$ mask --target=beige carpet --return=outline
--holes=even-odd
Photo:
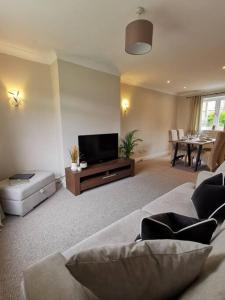
[[[128,178],[86,192],[76,198],[69,192],[62,187],[54,196],[44,202],[23,218],[8,216],[3,229],[0,233],[0,300],[17,299],[21,299],[20,290],[20,285],[22,277],[22,271],[31,264],[52,253],[64,250],[136,209],[141,207],[164,193],[185,182],[195,180],[196,174],[190,168],[185,168],[179,163],[176,168],[171,168],[167,158],[162,158],[149,161],[139,162],[136,166],[136,176],[132,178]]]

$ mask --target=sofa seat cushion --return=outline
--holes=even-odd
[[[114,223],[108,226],[102,230],[96,233],[90,237],[84,240],[62,253],[69,260],[76,252],[99,246],[104,246],[108,244],[118,244],[129,243],[134,241],[138,232],[140,232],[140,225],[143,218],[148,217],[151,213],[141,210],[137,210],[127,216],[126,216]]]
[[[38,191],[49,184],[55,180],[54,175],[52,172],[37,171],[30,172],[35,174],[28,182],[15,184],[14,182],[10,183],[9,179],[7,179],[0,181],[0,199],[6,200],[21,201]]]
[[[191,197],[193,193],[194,189],[194,184],[192,183],[186,183],[182,185],[165,194],[143,207],[143,211],[144,210],[148,212],[152,215],[155,214],[171,212],[195,218],[198,218],[195,208],[191,200]]]
[[[224,283],[225,275],[225,223],[221,229],[220,234],[213,240],[212,244],[213,248],[207,260],[200,277],[177,299],[182,300],[188,300],[192,299],[197,300],[213,300],[211,299],[220,300],[225,300],[225,287]]]

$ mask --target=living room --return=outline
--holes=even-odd
[[[194,2],[166,1],[98,1],[94,3],[76,0],[57,3],[50,1],[32,3],[26,0],[18,2],[14,0],[1,2],[0,18],[1,22],[0,39],[0,134],[1,138],[0,153],[0,225],[0,299],[67,299],[167,299],[181,295],[178,299],[223,299],[223,286],[221,279],[225,269],[222,261],[225,253],[218,246],[224,238],[222,232],[211,242],[196,243],[194,238],[168,239],[168,249],[175,247],[197,251],[203,243],[204,260],[197,270],[190,270],[190,278],[176,287],[165,277],[154,281],[155,286],[168,286],[161,294],[151,294],[147,288],[132,296],[123,287],[111,284],[120,294],[106,294],[74,275],[74,270],[70,269],[71,277],[67,273],[60,284],[56,274],[55,285],[40,274],[58,273],[52,264],[62,264],[62,255],[68,260],[77,252],[100,246],[135,243],[139,247],[145,243],[157,248],[154,241],[161,241],[159,229],[157,238],[150,238],[135,242],[144,218],[160,214],[173,213],[196,219],[210,219],[213,228],[207,229],[207,233],[221,228],[221,216],[213,215],[213,211],[206,217],[200,217],[191,201],[192,195],[204,181],[224,173],[224,148],[217,147],[217,132],[224,141],[225,84],[225,68],[223,30],[225,4],[219,1],[216,5],[207,0]],[[102,168],[96,173],[104,177],[103,184],[97,183],[93,172],[94,146],[91,150],[93,157],[79,157],[80,137],[100,136],[116,134],[115,160],[122,156],[114,172],[107,162],[96,161]],[[87,187],[76,196],[71,191],[66,177],[65,168],[81,182],[84,174],[95,183],[96,188]],[[138,142],[128,156],[119,150],[125,136],[134,130]],[[177,140],[171,141],[167,132],[183,128],[185,139],[180,139],[181,149],[175,154]],[[78,152],[75,171],[71,170],[71,160],[70,151],[75,145]],[[210,265],[210,259],[215,261],[215,266],[219,271],[204,273],[201,267]],[[8,179],[21,173],[34,175],[31,179],[18,181]],[[138,43],[130,50],[132,39],[142,38],[147,34],[147,40]],[[178,264],[174,271],[174,277],[186,267]],[[80,289],[74,286],[74,277],[85,286]],[[135,164],[134,170],[129,172],[122,168]],[[127,27],[137,20],[138,30]],[[48,264],[39,262],[49,256],[53,255]],[[197,164],[198,149],[201,145],[202,154]],[[193,288],[187,288],[198,275],[199,279],[193,283]],[[68,288],[68,294],[61,286],[63,281]],[[134,286],[140,284],[141,278],[137,276]],[[22,199],[9,199],[13,193]],[[211,291],[202,295],[200,288]],[[224,206],[220,201],[214,210]],[[189,258],[185,261],[191,265],[194,261]],[[185,144],[192,146],[189,154]],[[200,136],[207,131],[210,137]],[[217,160],[210,157],[215,154],[219,156]],[[134,280],[129,272],[128,281]],[[211,288],[212,282],[217,285],[215,289]],[[84,169],[80,167],[84,159]],[[211,168],[212,160],[216,167]],[[218,225],[215,230],[213,221]],[[125,175],[118,175],[121,170]],[[171,168],[172,158],[175,162]],[[47,264],[48,270],[43,272]]]

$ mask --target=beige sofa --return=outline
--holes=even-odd
[[[24,280],[22,285],[25,298],[29,300],[93,300],[97,298],[91,294],[87,297],[83,287],[73,278],[65,266],[65,264],[72,255],[78,251],[107,244],[124,243],[128,243],[134,240],[140,229],[140,223],[143,218],[158,213],[171,211],[193,217],[197,217],[195,209],[192,203],[191,198],[195,185],[191,183],[185,183],[150,203],[141,209],[137,210],[116,222],[62,253],[49,256],[38,263],[32,266],[24,272]],[[187,300],[191,299],[196,300],[225,300],[225,232],[224,227],[212,242],[213,249],[200,276],[179,298],[181,300]],[[207,172],[201,172],[198,176],[197,185],[206,178],[213,175],[213,173]],[[223,172],[225,175],[225,162],[215,173]]]

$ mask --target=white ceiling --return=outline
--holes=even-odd
[[[123,0],[19,0],[0,0],[0,52],[25,56],[29,59],[36,59],[40,61],[50,62],[54,57],[55,52],[59,57],[97,69],[116,74],[120,74],[123,82],[168,92],[173,94],[192,91],[217,90],[225,88],[225,70],[221,70],[225,62],[225,0],[219,0]],[[144,18],[150,19],[154,26],[153,43],[153,49],[149,54],[142,56],[132,56],[125,53],[124,48],[124,33],[126,24],[136,18],[135,13],[137,6],[143,6],[146,10]],[[170,85],[165,82],[171,80]]]

